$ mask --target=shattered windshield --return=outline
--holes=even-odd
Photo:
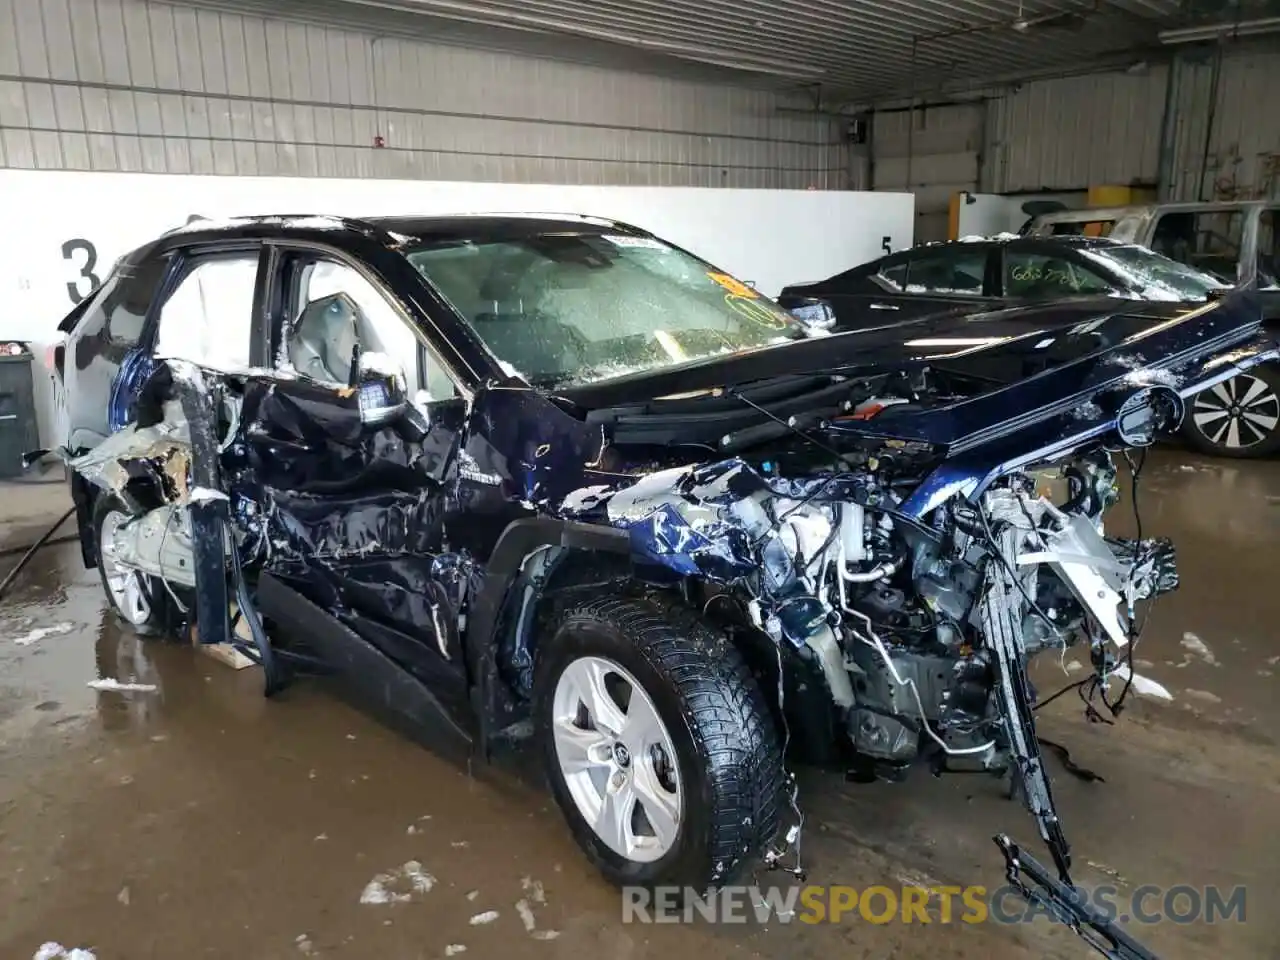
[[[1116,245],[1112,246],[1081,248],[1081,254],[1120,275],[1147,300],[1168,301],[1204,301],[1212,291],[1226,289],[1228,285],[1209,274],[1156,253],[1145,247],[1134,245]]]
[[[445,296],[506,368],[538,386],[556,387],[583,384],[763,347],[803,337],[803,328],[792,316],[744,283],[652,237],[621,233],[555,232],[493,242],[455,241],[420,247],[406,254],[411,263]]]

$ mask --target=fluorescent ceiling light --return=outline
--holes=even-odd
[[[1201,25],[1162,31],[1157,35],[1161,43],[1170,45],[1280,33],[1280,17],[1271,17],[1252,20]]]

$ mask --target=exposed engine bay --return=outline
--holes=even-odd
[[[879,775],[894,777],[918,759],[930,759],[939,769],[1004,770],[1012,766],[1020,777],[1035,758],[1034,732],[1027,727],[1032,698],[1022,671],[1028,658],[1047,649],[1086,645],[1103,688],[1131,674],[1119,661],[1135,633],[1135,604],[1177,587],[1172,545],[1165,541],[1107,540],[1102,531],[1102,514],[1120,498],[1110,454],[1098,452],[1036,474],[1012,474],[974,505],[957,498],[922,522],[903,514],[889,477],[875,470],[794,480],[773,478],[741,460],[657,473],[619,491],[589,490],[564,502],[565,513],[626,526],[636,555],[711,581],[738,584],[755,625],[778,643],[804,650],[819,664],[831,699],[841,709],[849,742],[858,757],[874,762]]]

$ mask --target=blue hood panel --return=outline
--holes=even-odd
[[[890,407],[871,420],[842,420],[831,425],[831,432],[933,443],[953,455],[1032,429],[1044,429],[1049,421],[1066,416],[1086,426],[1104,419],[1098,404],[1148,386],[1167,386],[1186,396],[1200,391],[1210,380],[1226,378],[1232,365],[1253,365],[1275,349],[1275,339],[1261,332],[1261,311],[1254,299],[1236,297],[1167,319],[1157,324],[1134,325],[1129,315],[1106,315],[1060,330],[1041,330],[968,349],[941,349],[922,360],[936,372],[993,383],[992,390],[938,408]]]

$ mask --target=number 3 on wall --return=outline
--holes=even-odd
[[[78,304],[102,283],[101,279],[94,273],[98,257],[96,248],[91,241],[81,238],[67,240],[61,248],[64,259],[74,265],[77,253],[84,253],[84,263],[77,268],[79,272],[77,278],[65,285],[72,304]],[[84,281],[88,281],[87,288],[83,287]]]

